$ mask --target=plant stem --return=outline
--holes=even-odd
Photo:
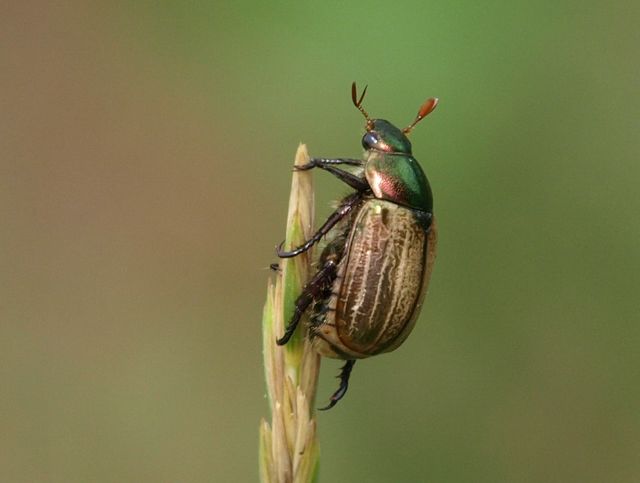
[[[296,300],[310,275],[312,256],[311,250],[293,258],[280,260],[279,271],[274,284],[270,279],[263,317],[263,351],[266,383],[271,415],[271,425],[263,419],[260,425],[260,475],[262,483],[312,483],[317,477],[319,455],[314,408],[320,361],[320,357],[312,347],[306,336],[306,322],[304,318],[288,343],[280,348],[275,340],[283,334],[285,325],[292,317]],[[304,243],[313,233],[314,199],[311,171],[294,171],[292,180],[284,248],[290,249]],[[295,159],[295,165],[307,164],[309,158],[306,147],[302,143],[298,148]]]

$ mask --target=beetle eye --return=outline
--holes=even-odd
[[[374,149],[379,140],[376,134],[372,132],[366,132],[362,139],[362,146],[366,149]]]

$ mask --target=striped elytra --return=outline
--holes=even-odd
[[[352,219],[351,231],[344,247],[344,255],[339,264],[338,276],[333,284],[331,296],[325,306],[328,310],[316,320],[320,323],[311,329],[316,349],[326,356],[344,359],[363,358],[395,349],[406,339],[414,325],[426,291],[433,261],[435,257],[436,237],[435,221],[427,232],[412,210],[391,202],[378,199],[366,199]]]

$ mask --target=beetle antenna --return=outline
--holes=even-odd
[[[408,135],[415,126],[420,121],[435,109],[438,103],[438,98],[429,98],[424,102],[419,111],[415,119],[412,124],[407,127],[403,129],[403,132]]]
[[[357,91],[355,80],[352,84],[352,101],[355,107],[363,114],[366,119],[368,124],[371,122],[368,114],[362,106],[362,102],[366,93],[368,85],[366,85],[359,99],[358,100]]]

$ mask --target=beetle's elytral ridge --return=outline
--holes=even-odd
[[[368,228],[354,228],[338,274],[343,276],[334,317],[337,324],[337,336],[354,358],[367,357],[394,349],[404,338],[405,328],[412,326],[416,312],[416,301],[419,297],[422,289],[421,281],[424,270],[426,243],[426,233],[416,222],[410,210],[388,201],[368,200],[353,221],[355,226]]]

